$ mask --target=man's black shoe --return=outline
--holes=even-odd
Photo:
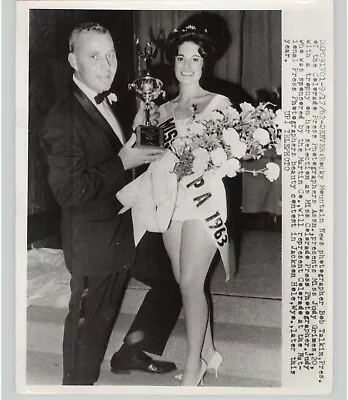
[[[150,357],[144,353],[138,354],[126,359],[120,357],[116,351],[113,356],[110,362],[111,371],[116,374],[124,373],[128,373],[132,370],[137,370],[155,374],[167,373],[176,370],[176,367],[175,363],[166,361],[155,360]]]

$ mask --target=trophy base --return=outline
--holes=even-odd
[[[142,146],[159,148],[163,148],[164,146],[164,134],[162,128],[157,127],[155,126],[151,126],[141,125],[136,128],[136,143],[138,146]]]

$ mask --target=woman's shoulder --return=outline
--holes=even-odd
[[[210,92],[209,91],[210,95],[210,101],[209,101],[205,111],[209,111],[220,110],[225,108],[231,105],[229,98],[225,96],[218,93]]]
[[[218,93],[214,93],[214,99],[217,103],[218,104],[223,103],[227,104],[231,104],[230,99],[226,96]]]
[[[164,120],[173,115],[173,102],[174,101],[170,100],[164,103],[159,106],[158,111],[160,115],[160,122],[164,121]]]
[[[159,106],[159,110],[171,110],[173,107],[174,102],[175,98],[174,100],[169,100]]]

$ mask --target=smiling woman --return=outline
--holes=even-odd
[[[203,59],[200,53],[200,47],[196,44],[192,42],[185,42],[179,46],[178,50],[178,54],[175,58],[175,75],[179,82],[186,81],[190,83],[199,81],[202,75]]]
[[[222,181],[214,177],[207,179],[198,174],[190,176],[188,181],[178,183],[175,204],[169,227],[163,234],[163,240],[171,262],[174,275],[179,285],[183,301],[188,345],[186,361],[180,384],[184,386],[199,386],[208,368],[218,369],[222,361],[221,355],[215,350],[210,322],[211,309],[208,305],[204,290],[204,284],[213,258],[218,247],[225,264],[227,278],[229,273],[227,257],[228,245],[227,229],[225,225],[226,217],[226,197]],[[204,67],[214,52],[214,45],[206,28],[202,30],[192,25],[187,25],[169,34],[167,42],[167,57],[173,64],[175,75],[179,85],[179,93],[177,97],[159,107],[160,118],[159,125],[164,126],[174,122],[176,130],[170,136],[166,134],[164,146],[178,156],[175,146],[175,137],[189,141],[193,138],[189,126],[190,118],[198,118],[224,108],[231,103],[226,97],[204,89],[200,83],[204,71]],[[168,171],[173,169],[167,164]],[[216,231],[211,230],[215,227]]]
[[[167,57],[173,62],[175,75],[180,87],[179,95],[173,101],[175,108],[175,115],[177,119],[184,119],[190,117],[192,113],[193,106],[196,112],[202,112],[216,94],[202,88],[199,83],[204,73],[204,68],[213,52],[213,48],[208,37],[204,41],[201,36],[194,31],[189,30],[180,37],[175,30],[168,38],[168,42]]]

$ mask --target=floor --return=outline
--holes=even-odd
[[[210,373],[206,375],[205,387],[279,387],[279,381],[271,370],[277,370],[280,358],[281,329],[279,320],[273,327],[244,325],[243,319],[236,322],[231,319],[232,302],[229,307],[229,299],[234,302],[239,299],[243,301],[253,301],[268,302],[272,305],[281,300],[281,234],[277,232],[253,231],[246,231],[243,238],[240,270],[237,276],[226,283],[223,267],[218,264],[212,277],[211,288],[221,312],[219,321],[217,342],[226,355],[225,366],[217,379]],[[28,306],[32,305],[34,313],[29,313],[28,326],[30,335],[27,356],[27,385],[60,385],[62,367],[60,349],[61,333],[66,307],[66,293],[69,281],[69,275],[66,271],[62,251],[50,249],[34,249],[28,252]],[[103,364],[98,386],[178,386],[173,373],[159,376],[135,372],[124,375],[115,375],[110,372],[107,356]],[[166,355],[171,358],[178,356],[178,366],[182,365],[184,359],[185,333],[182,319],[179,325],[173,333]],[[45,307],[44,300],[49,297],[57,299],[54,308]],[[268,362],[270,369],[269,377],[262,373],[254,373],[253,369],[265,369]],[[246,364],[244,373],[232,367],[228,363]],[[118,340],[123,337],[123,327],[119,322],[116,334]],[[144,285],[132,279],[130,286],[144,290]],[[233,256],[233,247],[231,243],[231,256]],[[258,357],[257,362],[253,361],[253,357]],[[42,310],[46,310],[46,317]]]

